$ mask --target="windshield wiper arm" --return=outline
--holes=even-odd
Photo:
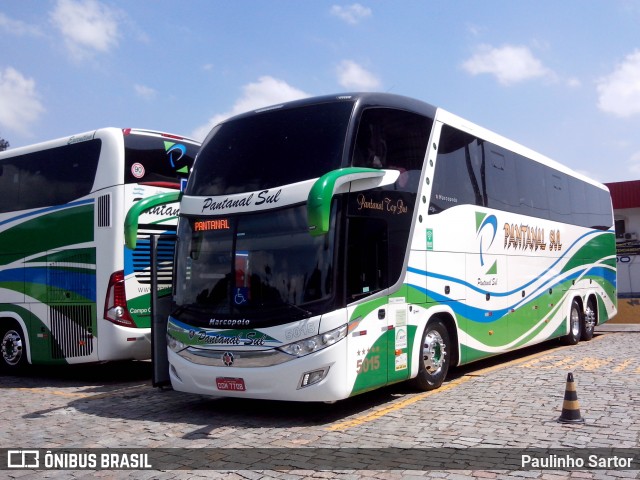
[[[313,312],[312,312],[292,303],[286,302],[282,302],[278,304],[261,304],[257,306],[260,308],[264,308],[270,310],[276,310],[284,307],[293,310],[303,313],[305,317],[313,316]]]
[[[305,314],[306,317],[310,317],[314,314],[312,312],[292,303],[284,302],[283,301],[283,305],[296,310]]]

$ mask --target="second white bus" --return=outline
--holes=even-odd
[[[0,155],[0,366],[11,371],[28,364],[60,364],[150,358],[151,348],[150,335],[151,317],[150,308],[149,233],[174,232],[178,211],[177,203],[156,208],[140,218],[141,227],[136,251],[124,248],[124,218],[129,209],[145,197],[179,190],[181,180],[187,177],[200,144],[187,138],[166,133],[136,129],[104,128],[38,144],[4,151]]]

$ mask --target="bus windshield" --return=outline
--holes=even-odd
[[[180,178],[187,178],[199,146],[191,142],[181,141],[172,137],[165,137],[158,135],[125,134],[125,183],[129,184],[136,183],[173,188],[180,188]]]
[[[185,195],[197,196],[215,196],[266,189],[319,177],[330,171],[341,167],[346,133],[354,103],[345,101],[339,102],[314,104],[300,108],[276,109],[222,123],[215,128],[199,153],[199,161],[195,166]]]
[[[178,264],[177,277],[182,279],[176,292],[176,303],[179,307],[173,316],[193,324],[205,322],[207,326],[231,326],[234,319],[245,322],[240,326],[272,326],[323,313],[333,296],[333,235],[314,237],[308,234],[305,206],[295,206],[268,212],[227,218],[183,218],[179,225]]]

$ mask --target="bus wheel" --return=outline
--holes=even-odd
[[[567,345],[576,345],[579,341],[581,337],[582,326],[584,322],[583,315],[581,310],[580,305],[575,298],[572,302],[570,314],[569,325],[569,332],[566,336],[562,337],[563,343]]]
[[[594,330],[597,322],[597,305],[594,299],[590,298],[587,303],[587,307],[585,312],[584,319],[583,327],[582,329],[581,340],[588,341],[592,339],[594,334]]]
[[[23,367],[26,363],[26,352],[24,349],[25,343],[23,334],[20,328],[13,325],[0,329],[1,340],[0,349],[1,358],[0,361],[0,369],[7,371],[15,371]]]
[[[448,332],[444,324],[438,319],[427,324],[422,336],[422,352],[417,376],[413,381],[414,385],[421,391],[426,391],[435,389],[441,386],[447,374],[450,362],[450,342]]]

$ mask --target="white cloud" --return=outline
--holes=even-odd
[[[231,110],[227,112],[215,115],[206,124],[195,129],[191,136],[195,139],[199,140],[203,140],[214,126],[226,119],[232,116],[265,107],[303,98],[310,96],[303,91],[291,86],[285,82],[269,76],[261,76],[256,83],[250,83],[244,86],[242,95],[234,104]]]
[[[468,24],[467,27],[467,31],[473,36],[478,36],[486,30],[486,28],[484,27],[479,26],[475,24]]]
[[[576,88],[581,87],[582,83],[577,77],[571,77],[566,80],[566,85],[571,88]]]
[[[105,53],[117,46],[120,34],[118,21],[120,16],[120,12],[96,0],[58,0],[54,9],[50,15],[51,20],[62,34],[66,45],[72,55],[76,59],[82,59],[92,56],[95,52]]]
[[[0,71],[0,104],[3,106],[0,109],[0,124],[5,128],[22,134],[29,135],[29,128],[31,124],[38,120],[40,116],[45,110],[40,101],[35,86],[35,80],[25,77],[12,67],[8,67]]]
[[[360,90],[367,91],[374,90],[380,87],[381,83],[379,79],[373,74],[355,62],[350,60],[344,60],[338,65],[337,69],[338,81],[341,86],[347,89]]]
[[[597,87],[599,96],[598,107],[605,112],[613,114],[620,117],[628,117],[636,114],[640,114],[640,50],[636,50],[635,52],[627,56],[623,62],[617,66],[615,70],[609,75],[599,80]]]
[[[137,95],[142,98],[146,100],[150,100],[155,98],[157,94],[156,90],[150,87],[144,85],[136,84],[135,86],[134,84],[134,89]]]
[[[356,24],[365,18],[372,16],[372,10],[357,3],[351,5],[345,6],[333,5],[330,10],[331,14],[350,24]]]
[[[4,14],[0,12],[0,29],[10,34],[20,36],[28,35],[35,36],[40,36],[43,34],[38,27],[28,24],[19,20],[12,19]]]
[[[527,47],[508,45],[496,48],[489,45],[481,45],[473,56],[463,63],[462,67],[469,73],[473,75],[486,74],[494,75],[500,84],[509,85],[534,78],[541,77],[553,78],[555,75],[536,58]]]

